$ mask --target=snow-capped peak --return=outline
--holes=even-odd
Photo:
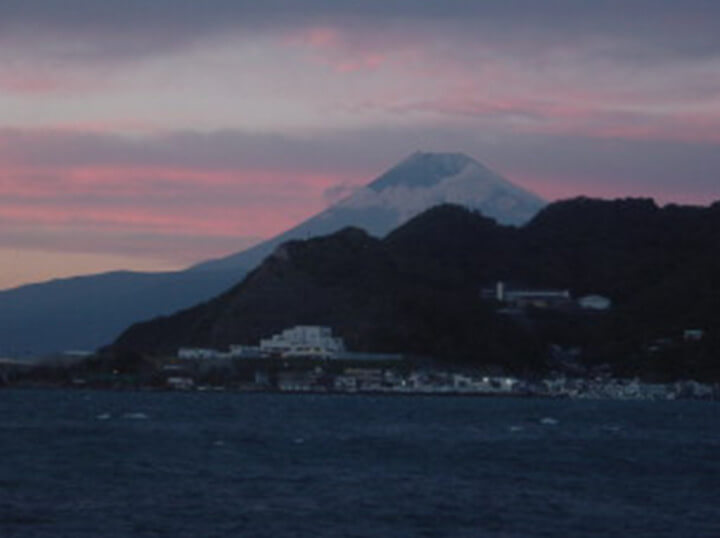
[[[473,159],[461,153],[429,153],[419,152],[412,155],[368,185],[336,204],[333,208],[361,210],[378,209],[395,212],[397,219],[395,224],[399,225],[428,208],[443,203],[453,203],[480,210],[484,215],[492,217],[505,224],[521,224],[530,219],[545,203],[542,199],[518,187]]]
[[[447,177],[456,175],[469,164],[473,163],[480,167],[481,165],[469,157],[461,153],[443,153],[421,152],[417,151],[405,159],[368,185],[371,190],[381,191],[387,188],[402,185],[417,187],[426,187],[433,186]]]
[[[530,219],[546,204],[543,200],[506,180],[499,175],[466,155],[458,153],[438,153],[416,152],[372,182],[318,214],[286,232],[248,250],[223,259],[210,261],[194,266],[194,270],[217,270],[237,267],[252,268],[279,244],[290,239],[306,238],[329,234],[349,226],[359,227],[380,238],[420,213],[439,204],[452,203],[479,210],[484,215],[495,219],[502,224],[522,225]]]

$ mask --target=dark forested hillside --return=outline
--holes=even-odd
[[[522,229],[502,225],[459,206],[439,206],[424,213],[379,240],[353,228],[322,238],[286,243],[236,287],[212,301],[177,314],[132,326],[119,338],[112,348],[167,353],[182,345],[223,347],[235,342],[249,344],[293,324],[331,325],[352,349],[414,353],[466,364],[497,366],[510,371],[539,371],[553,367],[557,354],[565,353],[587,370],[604,365],[619,373],[663,377],[687,376],[720,378],[718,332],[720,325],[720,203],[707,208],[671,206],[661,208],[645,198],[609,201],[580,198],[551,204]],[[569,289],[574,297],[592,293],[611,298],[614,306],[606,313],[589,313],[576,308],[526,310],[509,315],[498,311],[499,305],[480,298],[480,291],[500,280],[513,286]],[[702,329],[704,337],[698,342],[683,342],[685,329]]]

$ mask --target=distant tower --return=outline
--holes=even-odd
[[[504,296],[505,298],[504,292],[505,292],[504,288],[504,284],[502,281],[498,281],[496,287],[496,299],[500,302],[504,302]]]

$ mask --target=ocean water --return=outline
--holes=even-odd
[[[68,390],[1,390],[0,395],[0,537],[388,537],[720,537],[720,405],[716,402],[635,402],[453,397],[273,395],[269,394],[112,392]]]

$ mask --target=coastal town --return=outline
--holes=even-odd
[[[537,375],[513,376],[493,368],[465,368],[440,365],[431,359],[394,353],[373,353],[348,350],[342,337],[334,335],[331,327],[315,325],[297,325],[260,339],[256,345],[231,344],[223,349],[207,347],[179,347],[174,355],[140,359],[134,357],[132,366],[122,362],[109,368],[87,366],[99,361],[93,352],[67,351],[55,363],[0,360],[0,386],[31,386],[60,385],[75,387],[124,389],[129,388],[193,391],[226,391],[332,394],[397,394],[537,397],[589,399],[649,400],[700,399],[720,400],[720,385],[689,380],[663,382],[613,377],[610,371],[601,367],[589,370],[581,367],[575,359],[575,350],[551,346],[550,355],[556,368],[541,377]],[[494,286],[480,290],[480,300],[495,302],[498,313],[507,316],[521,317],[531,310],[576,312],[583,315],[600,315],[612,308],[612,299],[594,293],[574,299],[569,290],[512,288],[502,281]],[[705,336],[701,329],[686,329],[680,338],[687,342],[699,341]],[[649,342],[646,351],[651,354],[662,351],[672,340],[665,338]]]
[[[720,399],[720,386],[689,380],[669,382],[651,382],[633,378],[616,378],[604,369],[575,371],[573,376],[573,350],[565,350],[556,346],[550,351],[560,368],[543,377],[512,377],[492,370],[462,369],[448,369],[400,354],[351,352],[347,350],[342,338],[334,336],[330,327],[299,325],[262,339],[257,346],[230,345],[226,350],[185,347],[178,349],[175,359],[162,367],[167,373],[166,384],[169,388],[183,390],[206,390],[219,389],[197,381],[210,366],[239,360],[252,370],[252,378],[234,387],[243,390],[270,390],[282,392],[410,394],[439,394],[573,398],[668,400],[687,398],[696,399]],[[593,293],[574,300],[569,290],[512,288],[502,281],[480,291],[481,300],[495,301],[499,313],[510,316],[521,316],[529,309],[576,311],[602,314],[612,307],[612,299]],[[701,329],[686,329],[681,338],[689,342],[701,340],[705,334]],[[668,344],[669,338],[648,343],[648,352],[655,353]]]
[[[298,325],[262,339],[257,346],[230,345],[226,350],[183,347],[172,357],[164,357],[140,364],[117,364],[108,372],[78,365],[92,363],[92,358],[69,355],[61,366],[31,365],[10,361],[0,362],[0,386],[35,386],[60,385],[80,388],[143,389],[193,391],[227,391],[328,394],[443,395],[639,400],[720,399],[720,385],[686,380],[665,383],[615,378],[602,370],[573,376],[559,370],[542,377],[516,377],[489,370],[438,367],[425,359],[386,353],[363,353],[347,351],[342,338],[334,335],[330,327]]]
[[[585,399],[652,400],[698,399],[709,400],[720,400],[720,385],[700,383],[692,380],[669,383],[646,383],[636,378],[628,379],[600,378],[591,379],[558,377],[529,380],[505,376],[477,375],[447,371],[420,369],[404,372],[391,368],[366,368],[353,367],[345,368],[339,373],[319,367],[306,370],[292,370],[282,371],[273,376],[262,370],[256,372],[256,380],[230,388],[249,391],[275,391],[283,393],[341,393],[392,394],[542,397]],[[171,375],[166,378],[167,388],[179,390],[227,390],[225,385],[210,385],[196,384],[192,375]]]

